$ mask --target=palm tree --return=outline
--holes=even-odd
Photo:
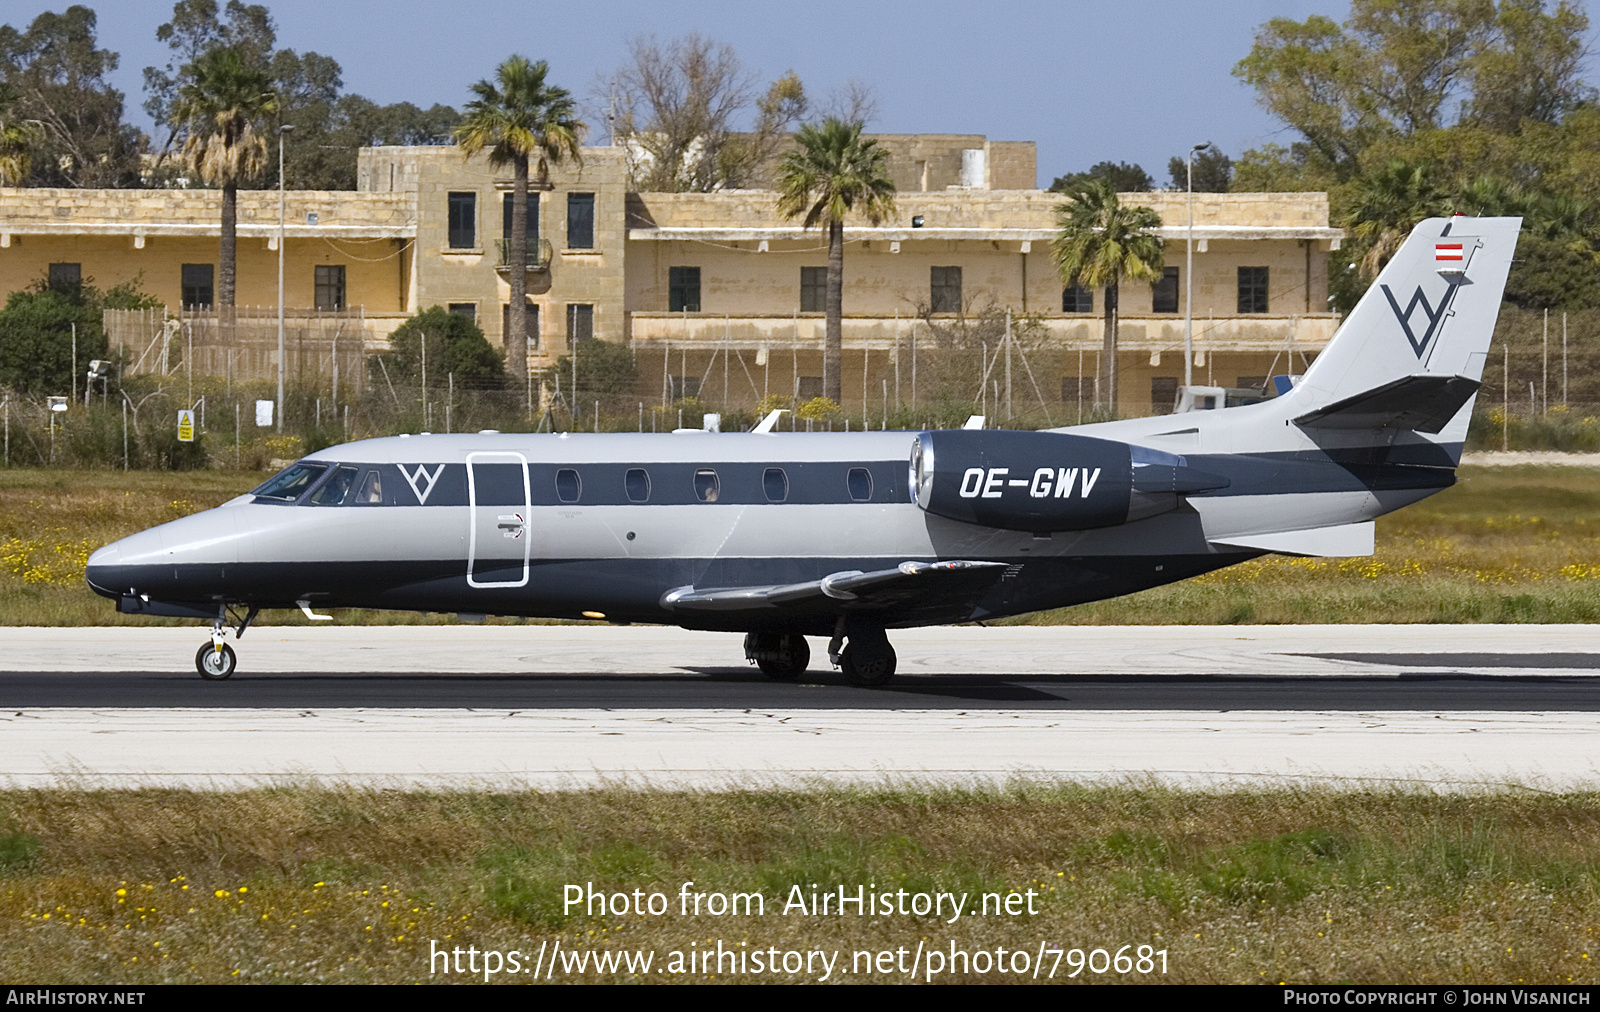
[[[1163,276],[1163,247],[1155,232],[1162,224],[1159,216],[1153,208],[1122,205],[1116,192],[1103,180],[1086,180],[1068,191],[1072,201],[1055,207],[1058,234],[1051,242],[1051,252],[1064,286],[1104,287],[1104,331],[1100,381],[1107,405],[1114,415],[1117,407],[1117,352],[1116,335],[1119,285],[1122,279],[1156,281]]]
[[[173,113],[174,126],[188,131],[182,154],[191,167],[204,181],[222,188],[219,304],[231,307],[235,304],[237,191],[240,183],[259,177],[268,166],[268,145],[256,128],[263,119],[280,111],[268,72],[248,62],[240,52],[231,48],[215,48],[203,54],[189,66],[190,80],[181,88]]]
[[[19,186],[31,167],[32,155],[41,137],[41,131],[37,122],[21,118],[18,111],[20,104],[18,91],[11,85],[0,82],[0,185]]]
[[[540,182],[546,181],[550,165],[570,156],[581,161],[580,143],[587,126],[576,118],[574,101],[567,90],[544,83],[549,68],[545,61],[534,62],[514,54],[497,67],[496,82],[480,81],[471,87],[477,98],[470,102],[452,138],[468,158],[488,148],[491,166],[512,166],[514,173],[511,233],[508,252],[510,295],[507,333],[504,337],[508,370],[522,392],[527,390],[526,293],[528,256],[526,222],[531,158],[536,158]]]
[[[1361,278],[1370,283],[1393,256],[1418,223],[1424,219],[1451,214],[1452,203],[1435,184],[1428,164],[1392,159],[1383,168],[1356,181],[1349,207],[1339,223],[1353,236],[1351,258],[1359,265]],[[1506,197],[1510,194],[1491,194],[1489,188],[1479,183],[1466,198]]]
[[[797,134],[798,149],[785,154],[778,169],[778,211],[789,219],[804,214],[803,228],[826,224],[828,231],[828,259],[825,309],[824,395],[838,404],[842,401],[842,331],[843,231],[845,218],[854,210],[875,227],[894,214],[894,185],[887,174],[885,154],[872,140],[861,140],[862,123],[829,118],[819,126],[805,124]]]

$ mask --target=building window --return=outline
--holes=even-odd
[[[1080,285],[1072,285],[1063,289],[1062,298],[1062,313],[1093,313],[1093,290]]]
[[[527,247],[532,252],[537,252],[539,233],[539,199],[537,193],[529,193],[527,201],[527,216],[525,232],[527,239]],[[512,237],[512,229],[514,194],[506,193],[503,198],[503,225],[502,238],[507,242],[507,253],[509,253],[509,244]]]
[[[48,285],[52,290],[72,292],[81,287],[82,281],[81,263],[53,263],[48,265]]]
[[[797,380],[797,398],[802,401],[808,401],[823,396],[823,378],[819,376],[800,376]]]
[[[471,192],[450,192],[448,196],[448,246],[453,249],[471,249],[476,247],[475,220],[476,194]]]
[[[1151,409],[1153,414],[1163,414],[1170,413],[1174,410],[1179,380],[1175,377],[1159,377],[1152,377],[1150,382],[1151,400]]]
[[[826,312],[827,267],[800,267],[800,312]]]
[[[936,313],[960,313],[962,297],[962,269],[958,267],[931,267],[930,310]]]
[[[197,307],[210,308],[214,303],[214,266],[210,264],[183,264],[181,270],[182,304],[187,307]]]
[[[1079,402],[1093,399],[1094,377],[1066,376],[1061,379],[1061,400],[1068,403]]]
[[[535,349],[539,348],[540,328],[539,306],[530,299],[525,301],[525,335],[529,349]],[[510,305],[505,303],[502,307],[502,336],[509,334],[510,330]]]
[[[1168,267],[1163,270],[1163,277],[1152,286],[1152,313],[1175,313],[1179,311],[1179,269],[1175,267]]]
[[[593,336],[593,320],[594,306],[589,304],[567,304],[567,339],[569,348],[581,341],[591,340]]]
[[[314,268],[314,286],[315,308],[319,310],[341,310],[345,308],[345,265],[319,265]]]
[[[696,312],[701,311],[700,286],[700,267],[669,267],[669,310],[675,312],[685,311]]]
[[[1238,313],[1268,313],[1268,267],[1238,267]]]
[[[477,308],[476,303],[450,303],[447,307],[449,312],[455,314],[464,316],[476,322],[476,316]]]
[[[1236,376],[1236,388],[1247,389],[1260,390],[1264,391],[1267,384],[1267,376]]]
[[[594,249],[595,219],[595,193],[568,193],[567,235],[567,247],[577,249]]]
[[[670,399],[675,401],[698,396],[701,388],[701,377],[685,375],[669,375],[669,391]]]

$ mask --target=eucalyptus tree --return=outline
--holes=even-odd
[[[487,150],[491,166],[513,168],[512,222],[507,255],[510,295],[507,330],[504,339],[508,370],[522,392],[527,390],[526,290],[528,258],[527,223],[531,160],[542,184],[548,180],[549,167],[569,157],[581,161],[580,145],[587,126],[577,118],[574,101],[568,90],[547,84],[548,63],[513,54],[498,67],[494,81],[481,80],[470,88],[477,97],[468,104],[452,138],[467,158]]]
[[[836,403],[842,402],[842,311],[844,222],[853,212],[875,227],[895,214],[895,187],[887,172],[885,152],[874,141],[861,138],[862,123],[829,118],[818,125],[804,125],[796,136],[797,148],[784,155],[778,170],[778,211],[788,218],[803,216],[803,227],[826,226],[828,237],[828,255],[825,308],[824,395]]]
[[[1119,288],[1122,279],[1156,281],[1163,276],[1163,247],[1156,231],[1162,222],[1153,208],[1122,204],[1112,186],[1101,180],[1086,180],[1069,192],[1070,201],[1055,207],[1057,234],[1051,243],[1052,256],[1064,285],[1104,289],[1104,329],[1100,373],[1103,401],[1114,414],[1117,407],[1117,321]]]

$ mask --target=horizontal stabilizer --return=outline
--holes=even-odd
[[[1351,396],[1295,418],[1294,422],[1301,427],[1345,430],[1399,429],[1438,434],[1480,388],[1480,382],[1463,376],[1412,375]]]
[[[1211,540],[1213,545],[1257,549],[1285,555],[1325,557],[1371,556],[1375,548],[1375,528],[1372,520],[1366,522],[1293,531]]]
[[[691,586],[677,588],[663,595],[661,604],[672,610],[721,612],[771,608],[817,599],[829,598],[843,602],[854,602],[855,607],[869,607],[900,600],[920,592],[945,592],[954,584],[971,582],[984,583],[996,580],[1006,567],[1002,562],[952,561],[931,563],[907,561],[892,569],[871,572],[845,571],[802,583],[739,588],[697,589]]]

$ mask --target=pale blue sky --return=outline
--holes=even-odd
[[[1256,27],[1273,17],[1347,16],[1346,0],[1237,0],[1231,3],[956,3],[945,0],[804,0],[800,3],[632,2],[601,0],[573,3],[394,0],[269,0],[282,46],[330,54],[343,66],[346,89],[380,102],[464,104],[470,82],[490,75],[499,60],[514,52],[550,62],[552,81],[585,98],[598,78],[624,61],[630,36],[651,33],[664,40],[693,31],[729,44],[766,82],[792,67],[817,97],[854,76],[874,86],[881,111],[868,128],[880,132],[961,132],[1037,142],[1039,184],[1105,159],[1139,162],[1163,185],[1168,158],[1208,139],[1235,157],[1245,148],[1293,139],[1258,107],[1252,92],[1230,70],[1249,50]],[[172,8],[162,2],[88,3],[98,12],[100,43],[123,57],[114,79],[127,95],[130,118],[144,126],[141,71],[146,65],[164,65],[169,52],[153,36]],[[12,2],[4,19],[19,28],[45,7]]]

